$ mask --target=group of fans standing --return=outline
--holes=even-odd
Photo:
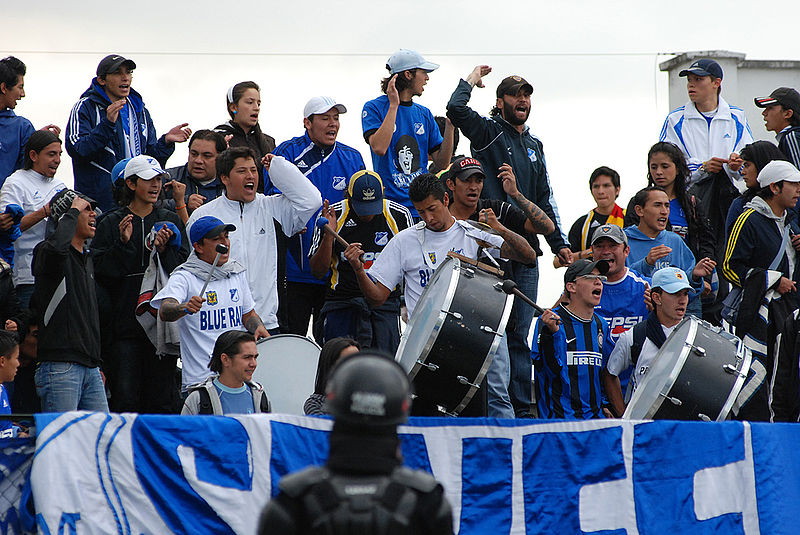
[[[310,98],[303,111],[303,134],[278,144],[259,127],[260,91],[256,82],[238,82],[226,92],[227,123],[194,132],[183,122],[159,137],[143,99],[131,86],[135,62],[116,54],[103,58],[92,81],[70,113],[62,144],[73,161],[74,191],[56,177],[62,151],[61,129],[53,124],[38,130],[13,111],[24,92],[25,65],[13,56],[0,60],[0,188],[1,321],[19,337],[0,338],[0,380],[9,381],[2,391],[2,403],[21,413],[86,409],[173,413],[199,383],[218,405],[246,412],[269,410],[259,386],[252,382],[258,339],[279,333],[307,334],[310,319],[317,342],[396,352],[402,307],[410,318],[427,282],[450,251],[474,258],[488,251],[504,259],[503,270],[530,299],[537,300],[541,233],[552,251],[555,267],[566,267],[564,295],[536,324],[531,348],[528,341],[535,310],[518,299],[487,375],[489,417],[532,417],[531,367],[535,368],[539,416],[551,418],[620,417],[629,380],[633,390],[673,327],[688,313],[719,325],[724,318],[755,352],[748,397],[736,409],[740,418],[796,420],[799,412],[796,268],[800,239],[796,207],[800,190],[800,94],[786,87],[754,100],[779,142],[754,141],[742,109],[728,104],[720,95],[723,73],[716,61],[701,58],[679,74],[687,79],[689,102],[668,114],[660,138],[647,155],[647,184],[624,209],[617,204],[621,178],[611,167],[597,167],[588,181],[596,206],[564,233],[550,185],[542,144],[527,126],[533,88],[522,76],[506,76],[496,88],[496,106],[484,117],[468,105],[474,87],[482,88],[492,68],[481,64],[458,82],[441,119],[415,101],[438,66],[411,49],[390,56],[380,96],[363,104],[362,129],[373,158],[368,171],[359,151],[338,141],[339,122],[347,107],[326,95]],[[176,143],[189,142],[189,157],[185,165],[165,168]],[[472,157],[454,156],[459,133],[470,141]],[[174,373],[180,355],[183,374],[179,388]],[[467,219],[486,223],[488,232],[464,223]],[[422,402],[418,414],[436,413]]]

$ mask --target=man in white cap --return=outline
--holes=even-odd
[[[625,410],[626,401],[641,382],[654,358],[667,338],[684,317],[688,304],[688,298],[691,287],[686,273],[679,268],[671,266],[659,270],[653,274],[651,296],[654,309],[646,319],[621,334],[609,357],[606,365],[601,373],[606,394],[616,416],[622,416]],[[624,401],[619,376],[633,366],[628,391]]]
[[[428,108],[412,102],[412,98],[421,95],[429,78],[428,74],[438,68],[438,64],[427,61],[415,50],[400,49],[387,60],[386,67],[390,75],[382,80],[381,87],[384,94],[365,103],[362,113],[362,127],[365,141],[370,145],[374,170],[380,175],[384,185],[386,198],[402,204],[408,208],[414,217],[418,215],[408,197],[408,187],[415,177],[428,171],[428,155],[432,156],[437,168],[444,169],[449,165],[452,152],[452,130],[446,130],[447,140],[442,137],[433,115]]]
[[[274,154],[294,163],[300,171],[320,192],[323,199],[332,204],[342,201],[350,176],[366,168],[359,150],[337,141],[340,124],[339,116],[347,111],[346,107],[329,96],[315,96],[306,103],[303,113],[304,134],[281,143],[275,150]],[[307,335],[309,320],[312,314],[316,323],[325,299],[327,281],[316,278],[312,274],[308,257],[314,232],[313,224],[317,213],[307,221],[306,231],[289,238],[286,259],[286,292],[279,291],[279,323],[291,334]],[[265,192],[269,195],[281,193],[266,174]]]

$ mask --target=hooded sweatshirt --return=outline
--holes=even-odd
[[[24,146],[34,131],[34,127],[28,119],[17,115],[12,109],[7,108],[0,111],[0,185],[16,170],[21,168],[24,160]]]
[[[695,281],[691,275],[695,265],[696,261],[690,249],[679,235],[671,231],[663,230],[654,238],[650,238],[634,226],[625,227],[624,231],[628,237],[630,252],[626,260],[626,266],[648,277],[652,277],[655,272],[665,267],[672,266],[680,268],[689,276],[692,287],[696,289],[702,288],[703,280]],[[646,258],[651,249],[660,245],[665,245],[673,249],[668,255],[656,261],[654,267],[647,263]]]

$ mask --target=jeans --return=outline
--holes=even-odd
[[[34,290],[34,284],[20,284],[15,287],[15,291],[18,299],[22,308],[26,309],[30,308],[30,303]]]
[[[517,417],[525,417],[530,416],[532,401],[532,370],[531,351],[528,340],[530,329],[534,316],[534,309],[516,297],[506,331],[511,372],[508,392]],[[513,278],[519,290],[533,301],[537,300],[539,274],[538,266],[529,267],[519,263],[511,262]]]
[[[487,387],[487,402],[488,408],[487,413],[488,417],[503,418],[515,418],[515,412],[513,407],[509,398],[508,387],[510,375],[509,355],[507,341],[508,335],[501,337],[497,350],[487,371],[486,377]]]
[[[35,373],[35,379],[36,389],[41,401],[42,412],[63,412],[75,410],[84,410],[102,412],[109,412],[105,390],[99,368],[89,368],[76,363],[47,361],[39,363]]]

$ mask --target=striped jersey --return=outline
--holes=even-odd
[[[595,313],[589,322],[579,318],[562,305],[552,309],[561,319],[561,325],[556,333],[551,333],[541,320],[537,320],[533,339],[531,356],[535,367],[539,415],[544,419],[581,419],[602,418],[600,375],[603,362],[603,345],[608,335],[608,323]]]

